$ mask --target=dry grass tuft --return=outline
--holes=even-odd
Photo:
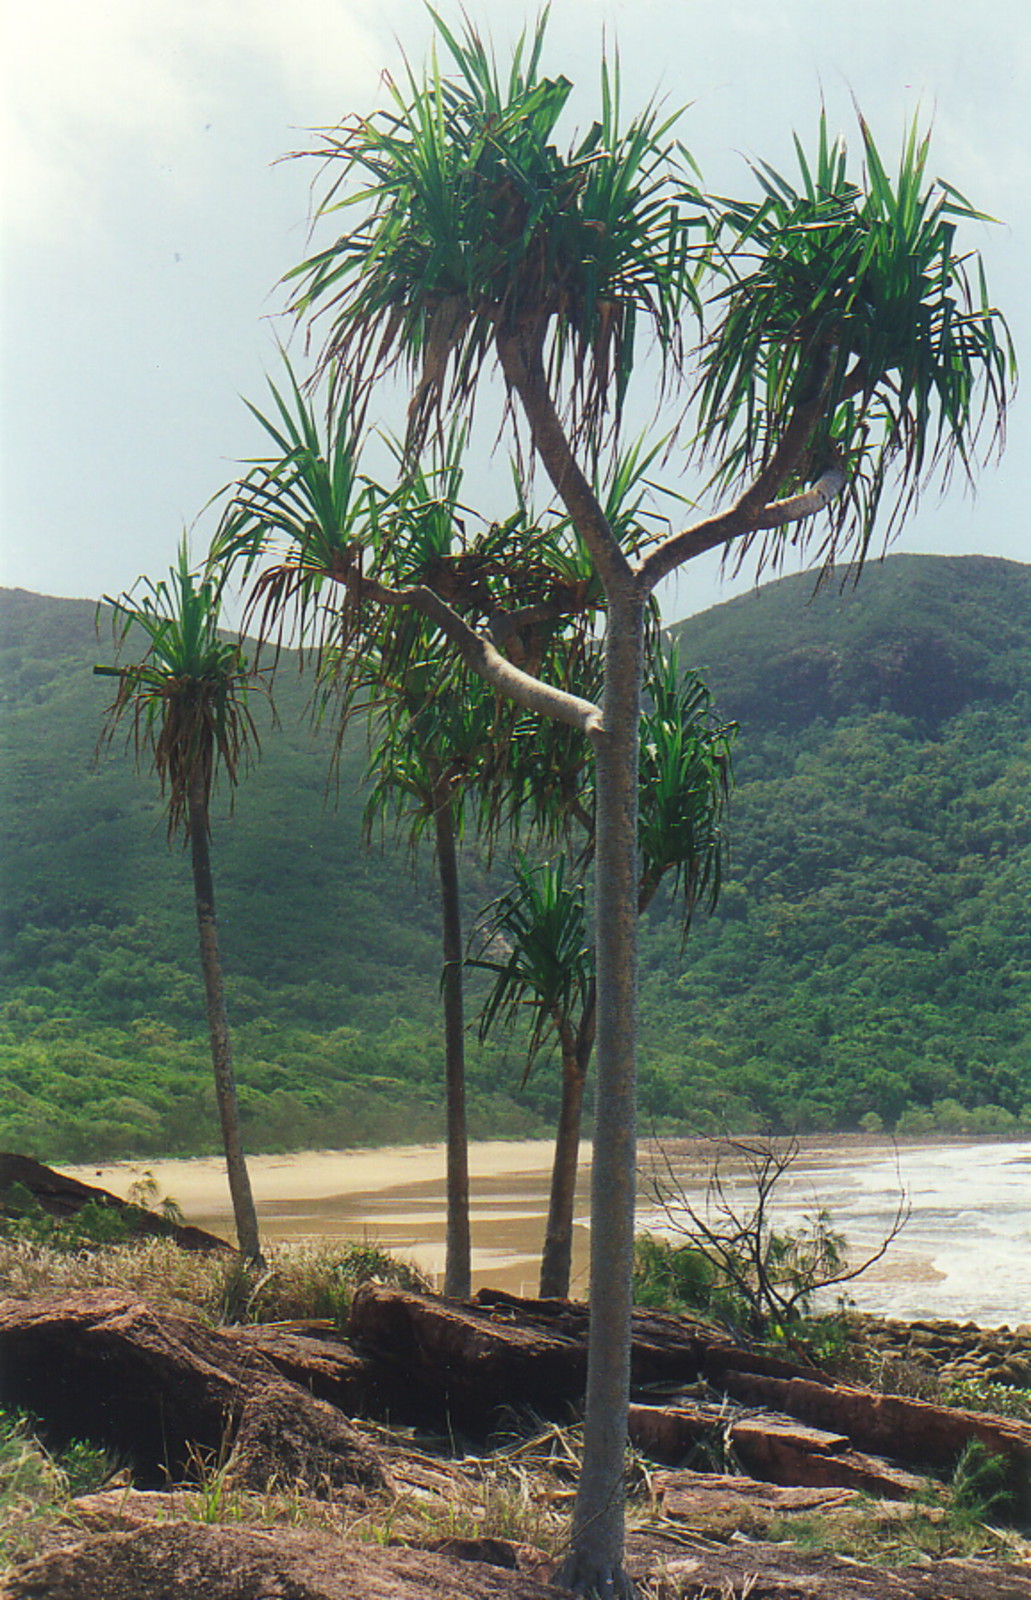
[[[125,1291],[148,1301],[154,1308],[195,1315],[215,1325],[222,1323],[316,1319],[342,1323],[357,1285],[372,1279],[415,1289],[428,1287],[417,1268],[372,1245],[357,1243],[282,1244],[269,1247],[265,1270],[250,1269],[238,1257],[187,1252],[169,1240],[150,1239],[94,1248],[68,1249],[10,1236],[0,1238],[0,1294],[22,1299],[38,1295],[55,1295],[105,1288]]]

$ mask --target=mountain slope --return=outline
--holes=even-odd
[[[843,569],[815,590],[813,578],[796,576],[772,582],[673,627],[684,655],[704,670],[726,713],[741,719],[747,730],[802,726],[818,717],[833,718],[863,709],[892,711],[933,728],[972,702],[1001,703],[1031,686],[1031,568],[995,558],[897,555],[867,563],[857,578],[854,569]]]
[[[667,906],[653,909],[643,935],[642,1098],[646,1130],[758,1122],[814,1128],[869,1123],[1006,1128],[1031,1105],[1031,852],[1027,800],[1031,738],[1031,568],[994,560],[900,556],[869,566],[856,588],[813,590],[809,578],[787,578],[679,625],[682,658],[702,665],[722,711],[740,720],[728,879],[716,917],[698,916],[685,948]],[[0,962],[0,1141],[51,1159],[212,1148],[213,1128],[187,868],[180,847],[167,848],[158,789],[119,743],[92,760],[108,688],[89,668],[111,655],[109,638],[95,636],[91,604],[0,591],[0,834],[4,938]],[[215,815],[216,884],[251,1149],[437,1136],[442,1128],[436,911],[428,862],[413,888],[403,852],[367,850],[360,831],[361,730],[345,740],[337,788],[326,794],[332,732],[310,733],[303,681],[287,666],[277,681],[278,729],[265,717],[262,760],[241,787],[234,814]],[[518,1048],[471,1053],[476,1131],[543,1131],[555,1107],[555,1075],[543,1066],[520,1092]],[[466,852],[469,910],[490,892],[473,852]]]
[[[897,556],[866,569],[857,587],[827,587],[814,597],[809,579],[788,578],[691,620],[677,630],[684,657],[701,663],[724,712],[740,717],[729,886],[713,924],[696,928],[684,962],[654,930],[649,1015],[669,1016],[668,984],[676,991],[676,1027],[655,1030],[658,1049],[701,1032],[711,1039],[719,1085],[734,1107],[757,1106],[776,1121],[811,1127],[853,1125],[866,1116],[920,1128],[937,1101],[938,1126],[1005,1128],[1014,1112],[1026,1117],[1031,1100],[1031,835],[1027,802],[1031,727],[1031,569],[994,559]],[[699,1069],[699,1082],[711,1088],[715,1074]],[[962,1118],[956,1101],[979,1115]]]

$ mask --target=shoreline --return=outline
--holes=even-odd
[[[798,1157],[783,1176],[771,1215],[776,1226],[794,1228],[826,1209],[857,1263],[873,1251],[892,1227],[901,1197],[912,1202],[912,1216],[889,1253],[844,1290],[859,1309],[889,1317],[974,1320],[985,1326],[1023,1323],[1031,1305],[1031,1259],[1027,1251],[1027,1184],[1031,1163],[1031,1139],[915,1137],[904,1142],[861,1134],[828,1134],[801,1138]],[[324,1150],[254,1156],[248,1159],[262,1237],[268,1242],[314,1246],[366,1240],[414,1262],[433,1280],[443,1273],[446,1232],[445,1149],[441,1143],[352,1150]],[[487,1286],[533,1295],[538,1280],[553,1148],[550,1139],[477,1141],[470,1148],[473,1289]],[[74,1175],[126,1198],[132,1185],[152,1173],[158,1193],[178,1202],[190,1222],[222,1237],[235,1237],[223,1158],[209,1156],[66,1168]],[[696,1138],[641,1143],[638,1230],[669,1234],[669,1219],[656,1195],[668,1157],[695,1203],[704,1207],[714,1142]],[[572,1292],[586,1291],[589,1239],[589,1145],[583,1151],[574,1210]],[[748,1164],[728,1156],[723,1163],[727,1203],[748,1208]]]
[[[439,1142],[314,1149],[249,1154],[246,1161],[254,1184],[264,1184],[267,1198],[280,1198],[278,1174],[295,1173],[290,1197],[313,1198],[326,1196],[325,1179],[342,1171],[349,1183],[339,1194],[356,1185],[362,1189],[394,1186],[371,1182],[385,1165],[409,1168],[398,1181],[404,1183],[437,1176],[444,1168],[446,1145]],[[124,1190],[150,1172],[161,1185],[161,1173],[178,1180],[185,1193],[226,1177],[223,1155],[168,1156],[126,1158],[110,1162],[50,1163],[58,1169],[87,1183],[102,1179],[105,1187],[124,1198]],[[821,1152],[865,1151],[873,1158],[909,1150],[1027,1145],[1031,1137],[1025,1132],[1011,1135],[919,1134],[898,1137],[857,1131],[798,1135],[799,1159],[809,1162]],[[549,1171],[554,1144],[551,1138],[469,1141],[470,1176],[480,1177]],[[641,1158],[664,1150],[681,1159],[710,1159],[714,1150],[736,1140],[761,1142],[765,1134],[728,1135],[724,1137],[695,1135],[639,1139]],[[591,1140],[581,1142],[581,1169],[590,1169]],[[299,1196],[295,1185],[301,1167],[310,1169]],[[791,1135],[774,1135],[773,1141],[778,1147],[790,1141]]]

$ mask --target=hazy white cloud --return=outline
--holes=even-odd
[[[8,0],[0,71],[3,93],[0,129],[6,227],[11,235],[51,233],[93,226],[96,188],[108,180],[111,164],[142,157],[175,168],[179,183],[200,182],[208,159],[204,134],[225,118],[259,120],[269,100],[296,104],[299,122],[310,123],[340,115],[375,82],[383,45],[367,18],[370,8],[331,0],[304,0],[288,7],[279,0],[45,0],[17,7]]]
[[[403,50],[418,65],[430,49],[431,31],[423,0],[22,0],[0,0],[5,9],[0,74],[7,286],[3,580],[58,593],[114,592],[170,560],[180,528],[257,445],[240,394],[262,395],[264,365],[276,359],[267,317],[282,307],[281,275],[304,252],[309,169],[273,164],[284,151],[307,144],[302,132],[382,102],[381,70],[399,70]],[[710,184],[723,193],[750,187],[742,156],[793,169],[792,130],[811,142],[821,102],[855,146],[854,95],[889,153],[915,110],[934,122],[932,165],[1007,225],[975,230],[970,242],[984,250],[994,294],[1013,316],[1020,343],[1031,333],[1031,315],[1024,312],[1031,184],[1031,12],[1026,1],[892,0],[612,0],[553,0],[544,64],[575,79],[575,120],[582,126],[595,114],[600,50],[618,51],[628,111],[656,94],[688,107],[682,132]],[[1031,434],[1018,404],[1007,459],[974,505],[954,495],[906,528],[910,547],[989,550],[1021,557]],[[538,5],[466,0],[469,13],[493,33],[501,55]],[[697,568],[687,604],[702,604],[714,592]],[[445,0],[443,12],[460,26],[460,0]],[[36,469],[41,438],[50,452],[47,472]]]

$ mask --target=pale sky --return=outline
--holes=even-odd
[[[380,71],[423,60],[432,36],[427,11],[413,0],[43,0],[3,0],[1,149],[3,189],[3,429],[0,584],[94,599],[166,571],[182,530],[262,441],[240,397],[263,401],[264,372],[276,374],[276,340],[289,338],[278,280],[304,253],[312,162],[277,163],[277,156],[309,144],[305,131],[381,104]],[[984,255],[994,300],[1007,313],[1024,363],[1029,363],[1031,224],[1031,7],[1018,0],[701,0],[553,0],[546,66],[575,80],[574,120],[583,126],[593,114],[602,41],[620,52],[627,108],[658,94],[687,109],[680,131],[711,189],[752,193],[747,157],[792,169],[791,133],[811,145],[823,97],[832,125],[855,142],[854,96],[883,150],[894,152],[914,112],[935,124],[931,167],[1002,224],[974,227],[964,237]],[[973,501],[957,483],[945,502],[931,495],[893,548],[1028,559],[1025,508],[1031,496],[1031,428],[1018,393],[1003,464],[988,469]],[[668,621],[734,593],[712,563],[692,568],[665,606]],[[516,5],[467,1],[468,14],[503,46],[531,14]],[[485,489],[508,473],[482,467]],[[460,8],[443,0],[442,13],[453,22]]]

